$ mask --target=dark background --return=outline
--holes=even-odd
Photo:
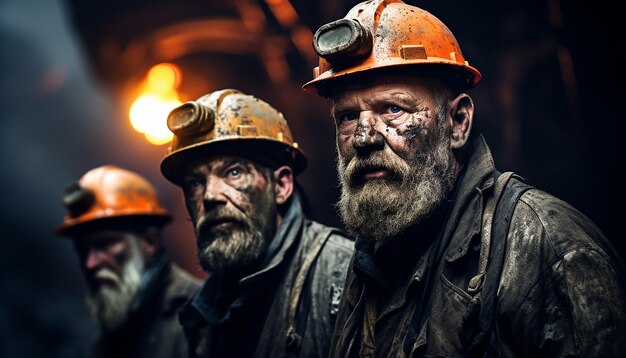
[[[0,0],[0,140],[2,204],[1,211],[4,234],[0,240],[0,357],[80,357],[84,342],[94,334],[83,305],[83,282],[71,243],[52,234],[64,215],[59,193],[92,167],[114,163],[143,174],[155,184],[163,202],[177,218],[167,230],[167,246],[176,262],[197,276],[204,277],[196,265],[193,236],[178,189],[161,177],[158,167],[167,147],[151,145],[129,125],[128,109],[148,68],[163,61],[177,64],[184,74],[179,93],[183,102],[228,86],[263,98],[285,114],[296,139],[307,154],[310,167],[298,178],[310,198],[311,217],[326,224],[341,226],[332,205],[338,193],[335,169],[334,134],[327,101],[301,92],[299,87],[310,79],[316,59],[310,47],[310,34],[323,24],[343,16],[357,2],[326,0],[245,0],[221,1],[73,0]],[[499,169],[516,171],[530,183],[568,201],[598,224],[625,258],[626,244],[623,238],[625,179],[623,164],[626,47],[620,10],[610,3],[555,0],[521,2],[441,0],[409,1],[430,11],[446,23],[459,40],[466,59],[483,73],[484,81],[469,92],[476,104],[476,124],[490,145]]]

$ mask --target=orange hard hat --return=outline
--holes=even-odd
[[[195,101],[188,102],[171,111],[167,120],[168,127],[174,134],[168,153],[161,163],[161,170],[164,176],[173,183],[180,185],[184,167],[189,161],[199,157],[218,153],[240,155],[258,161],[271,167],[277,164],[289,165],[297,176],[306,166],[306,156],[294,140],[287,122],[282,114],[267,103],[254,96],[248,95],[234,89],[223,89],[203,96]]]
[[[420,8],[406,4],[399,0],[375,0],[360,3],[353,7],[344,18],[322,26],[316,32],[313,39],[313,46],[319,57],[319,66],[314,69],[313,80],[303,85],[303,90],[308,93],[323,94],[334,79],[376,69],[411,65],[434,70],[445,70],[439,73],[453,76],[449,79],[454,81],[464,90],[472,87],[479,83],[482,77],[479,71],[473,67],[465,60],[458,42],[447,26],[432,14]]]
[[[84,174],[79,181],[71,185],[64,191],[62,199],[67,211],[63,223],[56,231],[58,235],[70,235],[78,228],[84,228],[87,224],[101,223],[104,219],[127,218],[151,220],[156,224],[164,224],[171,220],[171,216],[159,203],[155,189],[146,179],[134,172],[111,165],[106,165],[91,170]]]

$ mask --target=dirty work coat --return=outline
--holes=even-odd
[[[128,322],[118,331],[100,337],[93,348],[93,357],[104,358],[117,357],[150,358],[172,358],[187,357],[187,344],[181,327],[178,321],[178,310],[201,288],[201,280],[190,275],[169,260],[166,254],[162,253],[153,259],[147,266],[141,281],[139,291],[131,306]]]
[[[476,135],[470,144],[470,160],[456,184],[454,198],[442,206],[447,207],[437,230],[411,239],[435,242],[416,256],[400,284],[390,288],[390,281],[384,274],[384,265],[398,265],[398,262],[376,262],[373,246],[356,238],[356,248],[333,338],[332,357],[397,357],[420,356],[437,357],[482,356],[493,342],[493,354],[501,356],[561,357],[571,355],[581,357],[626,357],[626,302],[623,263],[597,227],[587,218],[567,203],[541,190],[531,189],[523,193],[513,212],[506,242],[500,279],[494,283],[498,293],[495,302],[494,324],[491,332],[481,333],[481,305],[487,298],[479,295],[470,281],[478,272],[485,200],[493,195],[496,172],[492,157],[482,136]],[[489,274],[484,279],[489,283]]]
[[[205,283],[198,295],[181,311],[180,320],[189,341],[191,357],[327,357],[328,351],[342,289],[353,249],[353,241],[345,237],[339,230],[324,226],[304,217],[298,198],[294,196],[282,223],[271,243],[263,263],[257,271],[241,279],[237,289],[231,293],[218,291],[212,275]]]

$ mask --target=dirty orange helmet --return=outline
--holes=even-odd
[[[184,168],[192,159],[217,153],[240,155],[260,162],[271,167],[278,165],[290,165],[295,175],[303,171],[306,165],[306,157],[293,138],[287,122],[282,114],[267,103],[257,98],[234,89],[224,89],[206,95],[195,101],[188,102],[171,111],[167,120],[168,127],[174,134],[168,153],[161,163],[161,170],[164,176],[173,183],[180,185]]]
[[[303,85],[303,90],[308,93],[325,95],[326,89],[333,80],[349,75],[383,68],[420,65],[422,69],[445,70],[439,73],[451,76],[450,80],[455,81],[462,90],[468,89],[479,83],[482,77],[479,71],[467,63],[455,37],[445,24],[429,12],[414,6],[408,5],[399,0],[375,0],[360,3],[353,7],[344,18],[322,26],[316,32],[313,39],[313,46],[319,57],[319,66],[314,69],[313,80]]]
[[[60,235],[70,235],[78,229],[96,223],[100,223],[107,219],[131,218],[135,219],[150,220],[157,224],[164,224],[171,220],[171,216],[159,203],[155,189],[145,178],[133,172],[111,165],[106,165],[91,170],[84,174],[79,181],[71,185],[64,191],[62,199],[67,211],[63,223],[55,232]]]

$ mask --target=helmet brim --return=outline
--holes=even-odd
[[[166,179],[175,184],[181,186],[184,173],[191,162],[201,158],[219,155],[235,155],[247,158],[273,169],[283,165],[287,165],[291,167],[295,176],[303,172],[307,165],[307,161],[304,152],[299,148],[295,148],[273,139],[255,138],[242,138],[228,138],[214,139],[210,142],[203,142],[192,145],[176,151],[168,155],[162,160],[160,168],[162,173]]]
[[[482,77],[481,73],[473,67],[468,65],[461,66],[455,63],[444,60],[436,62],[431,59],[429,62],[423,61],[390,61],[386,63],[373,64],[371,63],[360,66],[355,66],[344,69],[330,70],[321,74],[314,79],[306,83],[302,86],[302,90],[306,93],[319,95],[328,98],[329,92],[336,84],[349,79],[355,76],[368,75],[378,75],[397,70],[404,71],[412,71],[416,74],[435,74],[442,77],[442,81],[455,80],[455,85],[459,90],[464,91],[471,89],[481,81]]]
[[[82,218],[68,221],[54,230],[56,235],[75,238],[85,232],[108,229],[115,227],[132,225],[149,227],[151,226],[162,227],[168,224],[172,221],[172,217],[169,213],[155,214],[135,213],[137,214],[122,214],[97,217],[86,219]]]

